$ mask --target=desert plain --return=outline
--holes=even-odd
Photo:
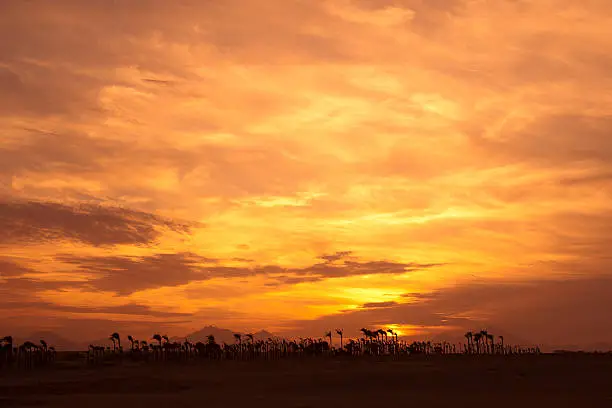
[[[0,408],[36,406],[41,407],[177,407],[325,407],[344,408],[392,406],[403,407],[479,407],[486,406],[522,408],[531,407],[612,407],[612,354],[565,354],[551,354],[515,356],[419,356],[395,360],[388,358],[314,358],[248,362],[226,361],[145,363],[126,361],[95,366],[59,358],[53,366],[30,371],[8,370],[0,372]]]

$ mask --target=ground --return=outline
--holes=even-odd
[[[363,359],[324,359],[265,362],[226,362],[194,364],[143,364],[126,363],[101,367],[88,367],[82,362],[58,362],[55,367],[36,370],[32,372],[14,371],[0,371],[0,408],[29,406],[50,407],[148,407],[258,407],[379,407],[386,404],[397,406],[452,407],[471,407],[492,404],[496,407],[597,407],[612,406],[612,357],[608,355],[542,355],[517,357],[485,356],[472,357],[464,356],[413,358],[402,361]]]

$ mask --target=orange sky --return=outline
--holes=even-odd
[[[406,334],[435,335],[440,332],[490,326],[534,342],[563,343],[612,342],[612,256],[612,6],[608,0],[394,0],[53,1],[3,1],[0,14],[0,288],[0,331],[27,333],[40,327],[93,338],[116,328],[146,334],[158,327],[179,335],[209,324],[240,330],[268,329],[277,333],[321,335],[327,328],[342,327],[351,333],[364,326],[392,325]]]

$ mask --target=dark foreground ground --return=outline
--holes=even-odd
[[[362,407],[379,408],[387,403],[393,406],[452,407],[491,407],[612,407],[612,356],[576,355],[564,356],[542,355],[515,357],[477,357],[415,358],[403,361],[321,359],[302,361],[256,362],[230,362],[195,364],[138,365],[133,363],[100,367],[89,367],[77,362],[58,362],[54,368],[47,368],[28,373],[15,371],[0,373],[0,408],[33,406],[46,407],[131,407],[207,407],[334,407]]]

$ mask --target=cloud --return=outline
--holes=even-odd
[[[316,276],[324,278],[337,278],[366,275],[383,274],[401,274],[441,266],[441,264],[431,264],[405,263],[389,261],[350,261],[346,260],[341,263],[336,265],[332,265],[327,262],[311,265],[313,266],[290,270],[298,276]]]
[[[83,280],[77,279],[44,279],[45,275],[37,272],[34,276],[37,278],[27,278],[15,273],[16,269],[11,267],[8,274],[0,274],[0,303],[0,308],[4,310],[8,310],[12,311],[14,316],[19,316],[27,322],[29,318],[47,310],[51,304],[41,300],[41,294],[47,291],[61,294],[64,290],[79,288],[83,288],[84,284]],[[36,271],[26,270],[16,271],[29,274]],[[22,312],[20,308],[26,308]]]
[[[101,171],[105,168],[101,161],[123,156],[133,149],[124,143],[100,138],[92,138],[87,135],[68,131],[59,133],[35,128],[25,127],[17,128],[13,127],[10,131],[10,136],[0,146],[0,171],[16,176],[39,172],[43,173],[88,174],[92,175]]]
[[[214,140],[205,140],[181,148],[165,140],[156,140],[150,143],[135,140],[131,142],[114,138],[96,137],[75,130],[51,131],[27,127],[11,127],[6,130],[12,136],[0,144],[0,171],[6,175],[9,194],[46,201],[49,196],[56,196],[59,200],[77,202],[103,202],[151,212],[172,208],[202,210],[199,206],[192,207],[199,200],[193,200],[192,192],[199,191],[199,199],[216,198],[223,209],[242,206],[241,199],[271,195],[293,195],[312,181],[325,178],[326,165],[316,169],[298,155],[299,147],[289,141],[279,141],[253,146],[220,143]],[[199,218],[197,213],[187,212],[191,217]]]
[[[393,307],[398,305],[398,303],[394,301],[388,301],[386,302],[374,302],[366,303],[362,305],[362,308],[367,309],[388,308]]]
[[[499,136],[499,140],[490,140],[483,142],[482,146],[487,153],[507,158],[513,162],[525,161],[543,165],[569,165],[588,161],[604,164],[609,163],[612,156],[612,142],[608,136],[612,128],[612,116],[608,116],[569,114],[545,115],[529,121],[515,121],[510,120]]]
[[[200,264],[210,260],[190,253],[178,253],[176,254],[158,254],[142,257],[101,256],[97,257],[58,256],[58,260],[77,268],[79,272],[91,276],[88,285],[97,290],[114,292],[124,296],[141,290],[172,286],[183,285],[191,281],[208,279],[207,274]]]
[[[29,268],[24,266],[8,257],[0,257],[0,278],[11,277],[9,278],[18,277],[30,273],[35,272]]]
[[[264,285],[271,287],[275,287],[287,285],[295,285],[303,283],[316,283],[324,279],[320,276],[290,276],[282,275],[280,276],[275,276],[269,279],[271,280]]]
[[[91,205],[70,206],[58,203],[8,201],[0,203],[0,244],[8,245],[33,243],[60,240],[68,240],[81,242],[95,246],[104,246],[121,244],[144,245],[152,245],[161,234],[160,229],[165,229],[185,234],[190,233],[191,224],[172,221],[152,214],[121,208]]]
[[[340,251],[333,254],[325,255],[320,256],[319,258],[323,260],[327,263],[331,263],[335,261],[339,261],[340,260],[348,257],[352,255],[353,251]]]
[[[416,292],[418,293],[405,293],[401,295],[404,298],[408,298],[415,299],[421,301],[425,301],[435,299],[438,295],[439,297],[439,292],[425,293],[420,293]]]
[[[192,253],[172,253],[138,257],[103,256],[83,257],[68,255],[57,256],[56,260],[77,268],[79,274],[89,277],[86,284],[95,290],[115,292],[121,295],[126,295],[142,290],[183,285],[195,281],[204,281],[217,278],[233,279],[263,276],[269,278],[268,286],[291,285],[308,282],[316,282],[326,279],[382,274],[401,274],[439,266],[435,264],[399,263],[387,261],[344,261],[339,264],[320,263],[302,268],[285,268],[277,265],[229,266],[220,265],[222,260],[203,257]]]
[[[82,116],[84,109],[88,109],[90,115],[102,115],[103,111],[97,102],[97,93],[104,83],[94,76],[72,72],[58,67],[28,63],[15,63],[8,68],[0,66],[0,89],[3,93],[0,97],[0,112],[11,113],[27,117],[38,116],[69,115]]]
[[[49,290],[58,291],[69,288],[74,288],[83,287],[85,283],[82,279],[64,280],[39,279],[43,275],[39,274],[37,278],[14,277],[0,281],[0,287],[5,291],[6,295],[4,300],[9,300],[12,298],[16,298],[20,299],[30,297],[35,297],[38,292]]]

